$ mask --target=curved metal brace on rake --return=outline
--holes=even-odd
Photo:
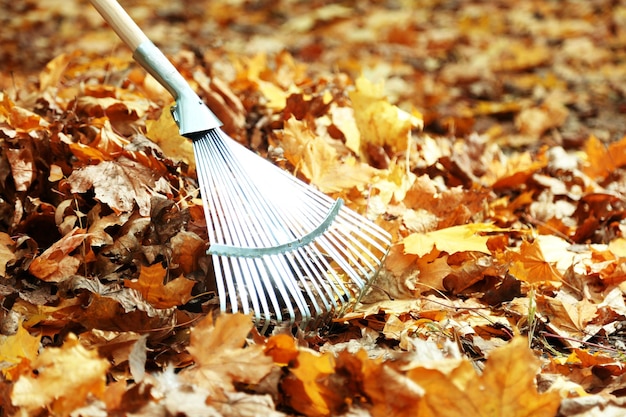
[[[343,199],[337,199],[320,225],[310,232],[298,239],[282,244],[273,246],[256,248],[250,247],[239,247],[230,245],[216,244],[211,244],[206,254],[231,257],[256,258],[267,255],[282,254],[292,251],[309,244],[326,231],[338,214],[343,204]]]

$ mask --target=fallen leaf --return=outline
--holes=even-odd
[[[29,272],[41,280],[55,282],[60,282],[71,278],[78,270],[82,261],[77,257],[70,255],[73,251],[83,244],[88,235],[83,229],[76,228],[56,242],[32,261],[29,268]]]
[[[196,282],[182,277],[175,278],[164,285],[164,280],[168,271],[159,263],[149,266],[142,266],[140,272],[139,277],[137,281],[129,280],[124,280],[124,286],[138,291],[144,298],[149,303],[156,308],[165,309],[184,304],[191,298],[191,291]]]
[[[141,216],[149,216],[152,196],[160,191],[167,192],[169,188],[163,182],[162,178],[157,178],[154,171],[125,157],[121,157],[115,161],[103,161],[95,165],[90,165],[74,171],[67,179],[73,193],[83,193],[90,189],[94,190],[96,199],[106,204],[118,213],[132,211],[136,202]]]
[[[55,415],[69,415],[71,411],[85,405],[89,398],[102,398],[106,384],[106,373],[109,367],[109,362],[99,357],[97,352],[87,350],[78,342],[77,338],[71,334],[60,348],[47,348],[32,363],[33,374],[21,376],[15,383],[11,395],[11,400],[14,406],[22,407],[26,410],[34,412],[43,408],[49,408]]]
[[[274,365],[272,357],[265,354],[261,346],[255,345],[244,347],[248,335],[252,329],[252,319],[248,316],[239,313],[230,315],[222,314],[214,322],[210,315],[192,328],[188,350],[196,362],[196,366],[185,370],[181,374],[186,380],[198,384],[206,389],[218,399],[223,397],[225,392],[232,392],[234,388],[234,383],[257,384],[270,372]]]
[[[15,252],[15,243],[11,237],[7,234],[3,232],[0,232],[0,277],[6,277],[6,267],[8,263],[16,259]]]
[[[345,191],[355,187],[362,187],[371,182],[373,177],[377,174],[377,170],[366,164],[359,162],[352,156],[346,156],[341,158],[336,149],[327,142],[324,137],[320,137],[308,128],[304,122],[299,121],[294,118],[291,118],[285,122],[285,126],[280,136],[281,144],[284,149],[285,157],[313,184],[322,191],[328,193]]]
[[[451,255],[458,252],[472,251],[490,254],[487,244],[490,236],[481,234],[482,233],[504,232],[509,230],[495,226],[491,224],[479,223],[471,223],[473,224],[460,225],[425,233],[413,233],[403,239],[405,253],[423,256],[429,253],[435,248],[441,252],[445,252]]]
[[[478,376],[468,360],[463,360],[454,368],[441,370],[431,366],[411,369],[407,374],[426,391],[419,416],[458,417],[474,416],[489,417],[509,416],[513,417],[540,416],[551,417],[555,415],[560,403],[560,395],[556,392],[538,393],[535,379],[539,370],[539,361],[528,347],[527,340],[522,337],[516,337],[506,345],[492,351],[487,360],[483,374]]]
[[[356,79],[356,89],[349,94],[354,110],[354,117],[361,135],[361,152],[368,145],[379,147],[389,146],[393,152],[403,152],[408,148],[411,130],[423,126],[422,120],[389,103],[384,93],[382,84],[375,84],[362,76]]]
[[[552,281],[560,281],[562,278],[561,274],[553,264],[546,261],[539,245],[539,240],[532,242],[524,241],[522,242],[519,253],[510,252],[513,262],[508,272],[518,279],[526,282],[533,283]]]
[[[332,386],[328,379],[335,371],[335,361],[332,354],[328,353],[322,354],[307,350],[300,350],[296,359],[297,365],[289,369],[293,376],[283,381],[282,389],[289,398],[289,404],[297,411],[308,416],[317,417],[334,415],[341,410],[345,403],[345,399]]]
[[[165,155],[173,159],[182,161],[189,165],[191,170],[195,172],[195,159],[192,142],[188,139],[180,135],[180,131],[171,114],[166,107],[162,112],[160,116],[157,120],[150,120],[146,121],[146,136],[158,145]]]
[[[30,363],[36,359],[40,346],[40,336],[31,336],[29,332],[20,324],[15,334],[10,336],[0,336],[0,362],[2,365],[2,374],[8,381],[15,380],[19,373],[27,369]]]

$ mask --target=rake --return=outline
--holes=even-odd
[[[341,199],[334,200],[231,139],[221,128],[222,124],[203,102],[172,64],[148,38],[115,0],[90,0],[93,5],[133,53],[134,59],[171,93],[176,102],[171,111],[182,135],[192,140],[196,163],[196,169],[206,217],[211,222],[208,231],[210,245],[208,251],[211,256],[221,311],[250,313],[262,332],[275,325],[296,324],[302,328],[313,328],[334,315],[340,314],[356,302],[376,276],[391,243],[390,235],[380,227],[345,206]]]

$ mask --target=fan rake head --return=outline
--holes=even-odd
[[[198,164],[197,171],[204,202],[205,214],[212,224],[209,228],[210,249],[222,311],[252,314],[258,327],[264,332],[272,325],[284,323],[297,324],[302,328],[310,328],[343,311],[359,297],[378,272],[391,243],[390,236],[386,231],[344,206],[341,200],[334,200],[240,145],[217,128],[192,138]]]

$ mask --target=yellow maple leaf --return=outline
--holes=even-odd
[[[146,120],[146,136],[160,147],[164,154],[175,160],[180,160],[189,165],[190,169],[195,171],[195,159],[192,142],[188,139],[180,135],[179,129],[172,117],[168,109],[165,108],[158,120]]]
[[[407,150],[411,129],[423,127],[423,120],[391,104],[385,96],[382,84],[374,84],[366,78],[361,76],[355,81],[356,89],[349,94],[354,110],[354,117],[361,135],[361,149],[365,143],[376,146],[388,146],[395,152],[401,152]]]
[[[485,223],[474,223],[472,224],[460,225],[425,233],[414,233],[408,236],[403,240],[405,253],[423,256],[431,252],[434,246],[440,251],[450,254],[469,251],[481,252],[487,254],[491,254],[486,244],[490,237],[480,233],[504,232],[510,230]]]
[[[560,404],[560,396],[557,392],[539,393],[534,379],[539,370],[539,361],[528,347],[528,340],[523,337],[516,337],[506,345],[492,351],[486,363],[483,374],[479,376],[469,361],[461,359],[457,366],[448,366],[440,368],[431,366],[411,368],[407,375],[427,392],[422,400],[419,415],[423,417],[499,417],[503,416],[512,417],[550,417],[554,416]]]
[[[61,348],[47,348],[32,363],[32,369],[38,372],[22,376],[15,382],[11,395],[11,400],[14,406],[21,407],[29,411],[33,411],[46,407],[50,409],[54,415],[67,415],[76,408],[84,405],[88,397],[102,398],[106,384],[106,373],[110,365],[108,361],[99,357],[97,351],[85,349],[74,335],[70,334]]]
[[[352,156],[341,157],[336,149],[323,137],[317,135],[303,122],[292,117],[286,121],[280,139],[287,160],[292,164],[314,185],[322,191],[329,193],[342,191],[370,183],[378,170],[366,164],[359,162]]]
[[[7,379],[11,380],[16,376],[13,372],[16,367],[24,360],[31,361],[35,359],[39,349],[41,336],[31,336],[29,332],[20,324],[16,333],[13,335],[0,339],[0,363],[3,363],[2,372]]]

